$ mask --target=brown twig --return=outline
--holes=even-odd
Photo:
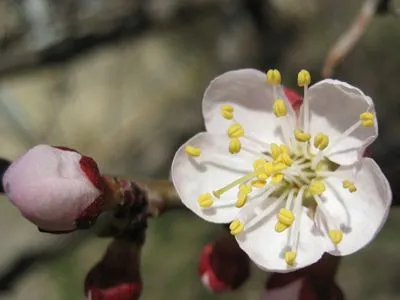
[[[177,194],[172,182],[165,180],[145,180],[131,181],[109,177],[105,177],[107,185],[106,191],[107,195],[107,199],[110,199],[106,205],[106,210],[100,216],[92,229],[98,236],[105,237],[134,237],[140,240],[144,238],[143,232],[147,226],[147,217],[156,217],[170,210],[178,209],[184,207]]]
[[[140,187],[147,193],[148,205],[148,213],[150,217],[156,217],[170,210],[180,209],[184,207],[171,181],[165,180],[140,180],[135,183]]]
[[[381,0],[365,0],[365,1],[355,19],[349,29],[341,35],[336,43],[334,44],[326,58],[322,71],[322,76],[326,78],[327,77],[331,77],[336,67],[348,54],[353,48],[359,40],[366,30],[377,10],[377,7],[380,1]]]

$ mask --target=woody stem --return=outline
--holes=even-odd
[[[98,236],[105,237],[115,237],[134,232],[138,235],[147,227],[147,217],[156,217],[170,210],[184,208],[171,182],[167,180],[141,180],[133,181],[122,179],[108,177],[104,177],[106,184],[106,198],[103,212],[99,217],[92,229]]]

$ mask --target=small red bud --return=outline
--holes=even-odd
[[[140,272],[140,247],[135,242],[119,239],[112,242],[109,246],[102,260],[93,267],[88,274],[85,281],[85,294],[88,299],[93,300],[135,300],[140,298],[142,287]]]
[[[207,245],[203,250],[199,263],[198,270],[204,285],[211,291],[215,293],[221,293],[237,289],[247,280],[250,275],[250,264],[249,259],[245,253],[239,248],[236,241],[233,237],[223,235],[213,244]]]
[[[266,290],[260,300],[290,300],[294,299],[303,300],[345,300],[344,296],[342,292],[335,282],[334,277],[336,273],[339,261],[339,258],[326,254],[316,263],[303,269],[288,273],[273,273],[268,279],[266,286]]]

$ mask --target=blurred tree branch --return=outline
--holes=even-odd
[[[159,26],[179,26],[193,20],[217,11],[222,0],[183,1],[176,5],[161,5],[160,9],[153,9],[155,0],[123,0],[109,1],[99,0],[97,4],[88,0],[75,0],[61,1],[43,0],[21,1],[4,0],[0,12],[0,73],[12,70],[49,62],[62,62],[97,45],[106,43],[127,36],[136,36],[146,30]]]
[[[393,1],[387,0],[365,0],[360,10],[349,28],[341,35],[337,41],[331,48],[325,60],[322,70],[322,77],[331,77],[338,64],[340,64],[355,46],[360,39],[365,33],[369,25],[376,14],[383,14],[392,13],[398,15],[399,13],[392,5]]]
[[[355,46],[356,44],[363,35],[367,29],[377,11],[377,9],[381,0],[365,0],[359,12],[356,16],[353,22],[347,30],[341,35],[337,41],[332,47],[327,56],[324,63],[322,71],[322,76],[326,78],[332,76],[335,68],[349,53]]]

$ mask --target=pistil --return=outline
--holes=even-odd
[[[221,195],[235,187],[252,179],[257,176],[256,172],[251,172],[237,179],[225,186],[219,189],[212,192],[213,194],[216,198],[220,198],[221,196]]]

